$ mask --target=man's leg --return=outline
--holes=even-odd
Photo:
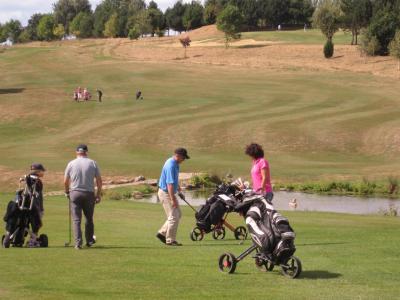
[[[94,214],[95,202],[95,197],[94,193],[85,193],[85,198],[82,205],[84,216],[85,214],[85,236],[87,245],[91,245],[92,242],[93,244],[94,228],[94,223],[93,218]]]
[[[81,228],[82,210],[82,206],[81,204],[82,200],[81,195],[82,197],[81,192],[73,191],[70,194],[71,208],[73,224],[74,233],[75,241],[75,246],[81,247],[82,245],[82,233]]]
[[[167,233],[168,227],[168,218],[170,214],[171,210],[171,207],[169,199],[169,195],[160,189],[158,193],[158,195],[159,199],[163,206],[167,219],[163,225],[158,232],[165,237]]]
[[[181,216],[181,211],[179,206],[176,208],[172,208],[172,209],[168,218],[168,227],[166,237],[166,242],[168,243],[175,242],[176,240],[176,236],[179,223]]]

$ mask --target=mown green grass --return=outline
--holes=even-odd
[[[292,44],[324,44],[326,41],[326,39],[319,29],[307,29],[305,32],[302,28],[301,30],[294,30],[270,31],[250,32],[246,32],[242,33],[242,38],[249,38],[261,41],[271,41],[287,43]],[[339,31],[334,35],[333,42],[336,44],[344,44],[349,45],[351,42],[351,32]]]
[[[218,272],[217,263],[219,255],[227,251],[238,254],[250,245],[250,240],[240,246],[229,231],[225,241],[214,241],[209,235],[200,244],[189,241],[189,233],[194,225],[193,212],[185,207],[178,237],[184,246],[180,248],[167,248],[153,237],[164,220],[164,214],[161,206],[127,201],[106,201],[97,206],[95,215],[96,233],[99,241],[94,248],[78,251],[63,246],[67,236],[67,201],[61,197],[51,197],[46,199],[43,231],[49,235],[50,249],[0,249],[0,299],[19,299],[26,297],[33,299],[200,299],[208,298],[223,299],[397,299],[400,291],[397,282],[400,275],[398,249],[400,238],[398,232],[400,218],[372,216],[361,216],[307,212],[285,212],[297,233],[297,256],[302,259],[304,271],[299,279],[291,280],[282,276],[278,270],[268,273],[263,273],[256,269],[250,257],[240,263],[234,275],[226,275]],[[1,215],[10,196],[2,194],[0,198]],[[237,216],[230,216],[230,222],[241,226],[244,222]]]
[[[52,174],[63,171],[68,161],[73,158],[75,145],[82,142],[89,144],[90,155],[97,160],[105,175],[141,175],[156,178],[164,161],[177,146],[187,147],[193,158],[182,166],[182,171],[205,172],[223,175],[229,172],[237,176],[248,176],[251,162],[244,154],[245,145],[254,141],[263,145],[270,163],[273,181],[295,182],[326,181],[341,179],[358,180],[365,176],[381,179],[396,173],[400,165],[396,135],[399,125],[400,101],[398,96],[400,89],[397,81],[348,72],[314,72],[302,70],[272,70],[248,69],[229,66],[214,66],[173,63],[144,63],[124,60],[110,56],[105,60],[96,60],[97,53],[107,53],[108,41],[99,41],[97,47],[87,47],[91,41],[79,41],[62,45],[52,44],[35,47],[21,46],[6,51],[0,55],[0,67],[3,71],[0,89],[0,166],[9,171],[15,171],[15,177],[1,177],[2,190],[10,191],[14,189],[16,178],[24,173],[31,161],[41,161]],[[93,92],[100,87],[104,93],[104,102],[73,103],[72,92],[78,86],[87,87]],[[136,102],[133,97],[138,89],[143,91],[144,101]],[[1,89],[22,88],[22,93],[1,93]],[[51,188],[60,188],[61,184],[52,182]]]

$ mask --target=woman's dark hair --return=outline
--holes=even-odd
[[[245,154],[255,159],[263,158],[264,156],[264,152],[261,146],[261,145],[255,143],[251,143],[251,144],[246,146]]]

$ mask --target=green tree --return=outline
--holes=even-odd
[[[3,33],[2,33],[5,37],[6,39],[9,38],[14,42],[18,42],[18,38],[22,32],[23,30],[23,28],[20,22],[21,21],[11,19],[10,21],[6,22],[3,26]]]
[[[87,38],[92,36],[93,30],[93,20],[92,16],[88,13],[81,12],[74,18],[70,24],[70,32],[81,38]]]
[[[362,28],[367,26],[372,15],[372,5],[371,0],[340,0],[340,7],[343,13],[342,23],[344,28],[352,32],[352,38],[351,45],[358,45],[358,36]]]
[[[219,13],[222,9],[219,9],[217,2],[217,0],[206,0],[205,4],[203,17],[204,19],[205,24],[209,25],[217,23],[216,22],[216,20]]]
[[[49,41],[53,39],[54,37],[53,31],[55,24],[53,15],[49,14],[48,15],[44,15],[40,20],[37,29],[37,35],[39,40]]]
[[[138,26],[137,25],[135,26],[129,30],[128,36],[131,40],[135,40],[139,39],[139,38],[141,34],[140,35],[140,30]]]
[[[314,11],[314,7],[311,0],[290,0],[289,9],[288,11],[289,15],[289,22],[293,24],[305,24],[309,23],[312,17]]]
[[[182,21],[184,28],[185,26],[186,31],[198,28],[202,26],[203,26],[203,17],[204,9],[200,2],[194,1],[190,2],[192,3],[186,5],[185,11],[182,17]]]
[[[400,72],[400,30],[397,30],[393,39],[389,44],[389,51],[390,55],[396,58],[398,62],[398,69]]]
[[[165,29],[165,18],[163,12],[158,8],[157,4],[153,1],[152,0],[149,4],[148,13],[147,11],[150,21],[151,28],[151,33],[153,37],[157,31],[158,32],[161,31]]]
[[[22,43],[26,43],[31,41],[30,38],[30,37],[29,33],[27,29],[24,29],[20,34],[18,38],[18,42]]]
[[[66,34],[64,26],[62,24],[58,24],[58,25],[54,27],[53,31],[53,35],[58,39],[61,40],[64,36]]]
[[[0,22],[0,43],[4,42],[5,40],[6,42],[7,37],[3,29],[3,26]]]
[[[324,35],[327,39],[324,49],[324,54],[326,58],[332,57],[334,52],[334,45],[332,40],[335,33],[339,30],[340,26],[341,16],[341,12],[340,8],[338,4],[335,0],[321,0],[318,5],[313,15],[313,25],[319,28]],[[329,53],[329,55],[326,54]]]
[[[359,46],[359,49],[361,53],[365,56],[365,60],[366,62],[367,56],[374,56],[380,52],[381,46],[376,36],[372,36],[370,32],[367,31],[362,34],[361,38],[361,42]]]
[[[182,4],[182,0],[178,0],[174,5],[174,6],[166,11],[166,20],[168,28],[179,32],[180,33],[185,30],[185,26],[183,24],[183,16],[185,12],[186,8],[186,4]]]
[[[105,28],[103,33],[105,37],[113,38],[117,37],[118,31],[118,14],[116,13],[114,13],[105,24]]]
[[[290,0],[260,0],[259,7],[259,14],[264,23],[271,25],[275,28],[280,24],[289,23],[289,14]]]
[[[69,25],[72,21],[78,14],[82,12],[91,13],[91,6],[88,0],[58,0],[53,6],[54,19],[56,24],[63,24],[63,25],[67,32],[69,32]]]
[[[152,33],[153,28],[152,30],[151,20],[149,14],[150,13],[146,10],[142,10],[136,15],[134,19],[135,25],[136,26],[138,27],[139,31],[142,36],[145,35]]]
[[[233,5],[238,7],[243,16],[243,26],[248,28],[246,29],[249,30],[253,29],[257,27],[260,16],[259,4],[258,1],[254,0],[230,0],[230,2],[229,3]]]
[[[41,18],[43,17],[43,14],[37,13],[35,14],[33,14],[28,21],[28,24],[26,28],[27,32],[28,32],[29,38],[32,41],[36,41],[38,40],[37,33],[37,28]]]
[[[228,49],[230,42],[234,39],[240,39],[241,35],[240,36],[241,28],[243,21],[243,17],[239,9],[235,6],[231,5],[227,5],[217,18],[217,28],[225,33],[225,44]]]
[[[321,31],[325,36],[328,40],[332,41],[334,34],[338,31],[340,27],[341,15],[341,11],[338,5],[335,0],[321,0],[315,11],[313,15],[313,25],[321,30]]]
[[[374,1],[374,6],[373,15],[367,28],[367,31],[370,36],[375,36],[378,40],[381,47],[378,54],[386,55],[389,51],[388,46],[391,40],[394,38],[396,30],[400,27],[400,5],[399,1],[391,0],[393,1],[387,1],[381,0],[379,1]]]

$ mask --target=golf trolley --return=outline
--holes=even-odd
[[[231,198],[235,191],[230,185],[221,184],[207,201],[197,210],[187,202],[183,194],[179,194],[182,200],[186,202],[192,209],[195,213],[196,223],[196,227],[193,228],[190,234],[191,241],[200,241],[204,239],[205,234],[212,232],[212,237],[216,240],[223,240],[226,235],[226,228],[233,232],[236,240],[243,241],[247,239],[247,229],[243,226],[235,227],[226,221],[228,215],[232,210]]]
[[[218,240],[222,240],[225,238],[226,234],[226,229],[224,228],[227,228],[234,233],[235,240],[239,240],[243,241],[247,239],[247,229],[243,226],[234,227],[229,223],[226,220],[228,213],[226,213],[222,221],[221,221],[215,225],[212,226],[211,229],[213,239]],[[199,241],[203,240],[204,237],[207,232],[205,230],[199,229],[201,228],[197,226],[195,227],[194,227],[190,234],[190,237],[192,241]]]
[[[242,185],[240,180],[235,188],[242,190],[235,193],[230,193],[232,198],[230,203],[235,207],[231,209],[244,217],[253,242],[253,245],[242,253],[237,257],[229,252],[222,254],[219,258],[218,264],[220,271],[231,274],[235,272],[237,264],[251,253],[255,252],[254,258],[256,267],[263,271],[272,271],[275,266],[280,266],[283,274],[290,278],[297,278],[300,274],[302,270],[302,265],[300,260],[294,256],[296,249],[294,242],[296,234],[290,225],[288,219],[275,210],[271,202],[266,199],[263,195],[256,194],[250,189],[241,189]]]
[[[281,260],[273,254],[272,255],[268,255],[261,253],[258,245],[254,244],[236,258],[232,253],[226,253],[222,254],[219,258],[219,267],[220,271],[231,274],[235,272],[237,264],[246,257],[255,251],[257,253],[252,257],[254,258],[256,267],[262,271],[267,272],[273,270],[275,266],[280,266],[283,274],[288,277],[293,279],[298,277],[302,271],[302,265],[300,259],[292,255],[287,259],[283,261]]]
[[[32,231],[31,228],[34,217],[38,218],[40,213],[36,210],[35,203],[37,201],[38,195],[36,188],[38,177],[31,175],[27,175],[20,179],[20,185],[23,181],[25,183],[25,187],[17,191],[15,200],[8,204],[6,216],[3,218],[7,223],[7,229],[10,233],[6,241],[6,235],[2,235],[2,244],[4,248],[8,248],[12,245],[14,247],[23,247],[25,239],[28,235],[32,235]],[[38,247],[48,247],[48,238],[46,234],[41,234],[36,240]]]

